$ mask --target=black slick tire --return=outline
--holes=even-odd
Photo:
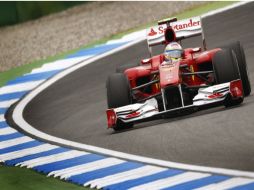
[[[216,52],[212,60],[214,71],[216,82],[217,84],[226,83],[235,80],[240,79],[240,74],[239,70],[236,56],[233,50],[229,49],[226,49]],[[225,106],[228,107],[242,103],[243,99],[232,100],[230,95],[229,97],[227,97],[224,103]]]
[[[212,60],[214,71],[216,82],[218,84],[229,82],[233,80],[236,80],[240,78],[240,75],[236,59],[234,57],[234,53],[232,50],[226,49],[225,50],[221,50],[215,53]]]
[[[251,91],[251,87],[248,75],[248,69],[246,61],[245,53],[243,48],[239,41],[237,41],[228,44],[224,46],[222,46],[222,49],[227,49],[232,50],[234,51],[237,58],[238,65],[242,82],[244,93],[245,97],[246,96],[250,95]]]
[[[116,73],[114,74],[113,74],[108,77],[106,85],[107,89],[107,98],[108,108],[116,108],[124,106],[131,104],[132,100],[131,95],[129,82],[126,76],[122,73]],[[121,121],[118,121],[116,125],[112,128],[116,131],[132,127],[134,125],[131,123],[125,123]]]

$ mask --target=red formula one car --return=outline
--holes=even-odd
[[[181,112],[185,110],[196,110],[199,108],[221,104],[228,106],[236,105],[242,103],[244,96],[248,96],[251,91],[244,51],[239,42],[234,42],[223,47],[207,50],[200,17],[193,18],[179,21],[175,18],[171,19],[166,19],[158,22],[158,26],[150,28],[147,33],[147,40],[149,49],[151,54],[151,47],[157,45],[162,44],[166,45],[177,42],[181,44],[181,40],[195,36],[202,35],[203,49],[201,47],[184,49],[180,59],[166,60],[165,53],[142,60],[139,66],[129,68],[123,67],[113,74],[108,77],[107,84],[107,94],[108,108],[107,112],[108,128],[112,128],[115,130],[119,130],[132,127],[134,123],[149,120],[166,117],[175,112]]]

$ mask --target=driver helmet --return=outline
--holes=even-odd
[[[176,42],[172,42],[168,44],[165,49],[164,53],[165,61],[174,60],[178,60],[182,58],[183,56],[183,50],[180,44]]]

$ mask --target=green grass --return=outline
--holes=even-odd
[[[8,167],[6,166],[4,167],[0,165],[0,189],[3,190],[10,190],[14,189],[21,190],[70,190],[89,190],[89,188],[87,188],[73,184],[66,182],[50,177],[45,177],[45,175],[39,173],[29,169],[16,167]]]
[[[28,169],[24,169],[15,167],[0,166],[0,179],[1,189],[6,190],[18,189],[20,190],[24,189],[25,190],[34,189],[47,190],[62,189],[60,190],[71,189],[75,190],[78,189],[84,189],[84,188],[52,178],[47,178],[43,175]],[[101,44],[111,39],[116,39],[121,37],[127,34],[138,30],[143,29],[156,24],[155,22],[151,22],[151,23],[114,35],[108,37],[100,40],[79,48],[69,51],[61,53],[43,60],[38,60],[26,65],[11,69],[11,70],[0,73],[0,86],[2,86],[8,81],[29,72],[33,69],[41,66],[46,63],[60,59],[81,49],[88,48],[93,46],[97,44]],[[198,6],[176,15],[168,15],[170,17],[175,16],[179,19],[183,19],[186,18],[200,15],[209,11],[229,5],[234,2],[227,1],[225,2],[211,2],[205,5]]]
[[[232,1],[220,1],[218,2],[211,2],[205,5],[201,5],[196,8],[190,10],[185,12],[183,12],[177,15],[178,20],[179,19],[182,19],[191,17],[198,16],[202,14],[207,13],[209,11],[224,7],[230,5],[237,2]]]

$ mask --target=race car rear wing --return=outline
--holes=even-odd
[[[178,21],[177,20],[176,18],[170,18],[159,21],[158,22],[158,26],[154,26],[150,28],[147,29],[147,42],[149,49],[150,52],[151,50],[150,46],[153,46],[161,44],[166,44],[170,42],[170,40],[174,41],[178,41],[195,36],[199,36],[200,34],[202,37],[203,47],[206,51],[206,48],[205,39],[202,27],[201,17],[192,17],[194,18],[190,18]],[[167,35],[169,35],[164,32],[169,30],[172,30],[174,36],[169,38],[173,38],[169,40]]]

